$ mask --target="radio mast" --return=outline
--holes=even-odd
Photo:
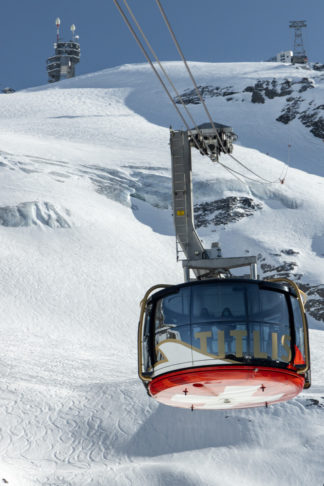
[[[289,27],[294,29],[295,31],[294,46],[294,50],[292,60],[292,64],[307,64],[308,60],[304,46],[303,42],[302,33],[302,28],[308,27],[306,21],[302,20],[300,21],[290,21]]]
[[[54,43],[55,55],[47,59],[48,82],[51,83],[59,81],[62,79],[67,79],[75,76],[75,66],[80,60],[80,51],[79,36],[75,36],[75,26],[73,23],[70,29],[72,33],[72,39],[69,41],[63,41],[60,36],[60,26],[61,22],[59,17],[55,20],[56,28],[56,42]]]

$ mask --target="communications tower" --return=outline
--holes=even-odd
[[[79,36],[75,35],[75,26],[73,23],[70,29],[72,33],[72,39],[69,41],[63,41],[60,37],[60,25],[61,23],[60,18],[56,18],[57,36],[55,44],[54,42],[55,55],[47,59],[48,82],[51,83],[64,79],[75,77],[75,66],[80,60],[80,51]]]
[[[289,27],[295,29],[294,50],[292,60],[292,64],[307,64],[308,60],[304,46],[303,42],[302,33],[302,28],[307,27],[306,21],[302,20],[300,21],[290,21]]]

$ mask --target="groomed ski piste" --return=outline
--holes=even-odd
[[[234,486],[323,486],[324,478],[324,322],[309,315],[312,371],[312,387],[290,402],[263,408],[240,410],[191,411],[163,406],[148,397],[137,376],[137,328],[140,301],[149,286],[159,283],[180,283],[183,279],[181,263],[177,263],[171,204],[169,128],[184,129],[147,65],[127,65],[0,97],[0,306],[1,310],[0,405],[0,484],[56,486]],[[197,229],[206,247],[219,240],[224,256],[259,255],[259,272],[288,270],[291,277],[314,288],[323,284],[324,264],[324,141],[299,119],[300,113],[317,108],[311,122],[322,114],[324,99],[324,73],[281,64],[267,63],[218,64],[189,63],[199,85],[229,90],[233,94],[213,96],[206,100],[215,121],[230,125],[239,136],[233,153],[252,170],[270,180],[278,180],[284,169],[290,146],[290,167],[284,184],[238,180],[224,168],[196,152],[193,157],[195,202],[201,225]],[[278,87],[288,79],[294,92],[253,104],[248,87],[267,80],[277,80]],[[229,197],[248,198],[254,203],[249,214],[236,207],[236,218],[219,220],[212,203]],[[165,63],[180,93],[193,90],[180,62]],[[287,98],[299,97],[299,115],[286,124],[275,119],[295,101]],[[189,105],[199,124],[207,121],[199,104]],[[225,155],[221,162],[254,178]],[[298,92],[307,77],[312,87]],[[313,306],[321,306],[318,297]]]

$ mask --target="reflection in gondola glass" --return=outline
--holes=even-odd
[[[226,359],[230,362],[272,362],[286,366],[295,355],[296,364],[304,364],[305,351],[304,346],[303,324],[297,299],[278,287],[254,282],[231,281],[211,282],[200,285],[184,285],[168,291],[155,301],[152,300],[147,309],[144,330],[144,367],[146,371],[159,366],[164,368],[173,364],[165,353],[171,349],[170,343],[178,344],[176,365],[188,366],[188,358],[192,365],[200,361]],[[192,351],[188,355],[188,347]]]

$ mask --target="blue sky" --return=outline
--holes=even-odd
[[[8,86],[18,89],[47,83],[46,58],[53,54],[53,45],[56,35],[55,19],[58,15],[61,19],[64,38],[70,38],[70,24],[75,23],[80,37],[82,59],[77,68],[77,74],[82,74],[127,63],[144,62],[143,56],[122,20],[112,0],[8,0],[2,2],[1,9],[0,54],[1,66],[0,88]],[[309,26],[303,32],[305,47],[310,60],[324,62],[324,0],[232,0],[228,2],[217,0],[161,0],[187,59],[215,62],[258,61],[265,60],[280,51],[293,48],[293,32],[288,26],[290,20],[306,20]],[[163,60],[177,60],[178,56],[167,32],[154,0],[128,0],[159,56]]]

